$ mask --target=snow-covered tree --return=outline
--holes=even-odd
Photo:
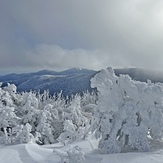
[[[89,91],[85,91],[87,92],[84,92],[81,98],[81,106],[82,110],[86,113],[90,113],[93,114],[95,110],[94,109],[96,106],[97,97],[98,97],[96,92],[94,91],[93,91],[90,93]]]
[[[50,97],[48,91],[46,91],[42,94],[34,92],[28,92],[16,93],[16,86],[12,84],[8,84],[7,87],[1,88],[0,86],[0,125],[1,131],[0,135],[3,135],[5,138],[6,144],[17,142],[28,142],[30,136],[34,141],[33,136],[38,137],[39,135],[39,140],[44,144],[50,143],[54,143],[57,139],[62,142],[66,142],[70,143],[76,140],[84,139],[87,135],[89,131],[90,126],[90,122],[92,114],[92,110],[87,109],[90,103],[94,106],[94,95],[90,96],[89,91],[84,95],[82,99],[80,95],[71,96],[73,97],[65,99],[62,96],[62,92]],[[27,132],[28,138],[23,137]],[[72,130],[68,130],[70,126]],[[62,140],[57,138],[60,136]]]
[[[35,132],[35,126],[37,125],[38,115],[40,110],[38,108],[38,99],[36,98],[36,94],[32,92],[25,92],[25,93],[23,92],[21,96],[20,103],[18,113],[21,118],[23,126],[24,125],[27,123],[29,123],[32,127],[32,131]]]
[[[53,152],[57,154],[61,157],[61,159],[59,163],[83,163],[85,159],[84,157],[84,153],[80,147],[78,146],[74,146],[76,147],[71,148],[66,151],[62,151],[55,149]]]
[[[58,93],[58,94],[53,96],[52,99],[51,104],[50,102],[51,107],[50,111],[51,115],[51,120],[52,132],[54,136],[54,140],[55,138],[56,140],[63,131],[63,125],[64,121],[63,117],[64,115],[64,111],[66,107],[66,101],[62,96],[62,92]]]
[[[80,102],[81,102],[81,98],[79,95],[75,95],[71,100],[67,107],[65,109],[62,116],[63,120],[63,127],[64,125],[63,132],[59,137],[58,140],[65,144],[71,143],[74,141],[84,139],[87,135],[89,131],[90,125],[90,120],[91,118],[89,112],[88,114],[83,111],[82,110]]]
[[[22,129],[17,137],[17,140],[21,141],[19,142],[22,143],[28,143],[34,139],[33,135],[31,134],[32,128],[32,126],[28,123],[27,122],[25,126],[22,126]]]
[[[58,141],[62,142],[65,146],[66,145],[75,141],[76,139],[76,132],[75,134],[76,129],[73,123],[72,124],[72,120],[65,120],[63,126],[64,124],[63,133],[61,133],[58,139]]]
[[[41,110],[39,115],[38,118],[38,124],[36,128],[36,131],[40,133],[41,135],[41,142],[44,144],[54,143],[55,142],[53,132],[52,134],[51,118],[51,114],[49,110],[52,106],[53,105],[49,104],[43,109],[45,110]]]
[[[99,148],[103,149],[107,153],[112,153],[121,152],[126,149],[133,150],[143,151],[147,151],[150,149],[149,140],[161,139],[163,135],[162,130],[163,132],[163,84],[159,83],[154,84],[149,81],[146,84],[145,82],[133,81],[128,75],[124,75],[116,76],[112,68],[108,68],[95,75],[91,80],[91,84],[92,88],[96,87],[99,92],[99,98],[97,102],[97,107],[93,117],[92,131],[96,131],[96,138],[102,137],[99,143]]]
[[[20,119],[15,113],[15,105],[14,105],[12,97],[14,97],[14,93],[16,93],[16,89],[14,85],[12,85],[8,84],[8,86],[3,88],[4,89],[0,88],[0,126],[1,130],[4,134],[5,142],[5,144],[10,144],[12,141],[10,136],[12,135],[12,129],[16,126],[18,125]]]

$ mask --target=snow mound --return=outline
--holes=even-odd
[[[59,163],[61,158],[58,154],[54,153],[53,152],[54,149],[59,150],[64,152],[67,150],[76,146],[79,146],[85,154],[85,161],[82,163],[162,163],[163,161],[163,149],[151,152],[146,152],[140,153],[142,152],[128,153],[112,154],[106,155],[98,153],[94,153],[95,150],[97,146],[96,144],[97,144],[96,140],[94,138],[90,137],[91,138],[81,141],[79,141],[75,142],[68,146],[62,146],[60,143],[49,145],[40,146],[32,143],[15,145],[11,146],[0,146],[0,163]]]

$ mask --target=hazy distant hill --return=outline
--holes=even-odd
[[[145,69],[139,68],[126,68],[124,69],[116,69],[114,70],[116,75],[120,76],[118,75],[121,74],[128,74],[132,79],[144,82],[146,82],[148,78],[149,79],[154,83],[159,82],[163,83],[163,72],[159,71]]]
[[[11,74],[0,77],[0,81],[3,82],[3,86],[7,85],[8,82],[16,85],[19,92],[23,91],[27,91],[34,90],[39,91],[39,89],[41,93],[45,90],[49,90],[50,94],[53,94],[62,91],[64,96],[68,95],[69,96],[72,94],[80,93],[87,90],[91,91],[92,90],[90,86],[90,79],[95,75],[96,71],[84,69],[74,68],[65,71],[59,72],[44,70],[35,73],[15,74]]]
[[[30,78],[34,76],[49,75],[68,75],[83,74],[93,73],[96,71],[92,70],[84,69],[75,68],[71,68],[73,69],[69,69],[64,71],[59,72],[47,70],[42,70],[37,72],[31,73],[26,73],[18,74],[14,73],[2,76],[0,76],[0,81],[6,81],[4,82],[17,80],[25,78]]]
[[[53,94],[62,91],[64,96],[73,94],[80,93],[87,90],[91,91],[92,90],[90,86],[90,80],[97,72],[92,70],[76,68],[72,68],[64,71],[58,72],[54,71],[44,70],[37,72],[33,73],[15,74],[11,74],[3,76],[0,76],[0,82],[3,82],[3,86],[5,86],[8,82],[16,85],[19,92],[23,91],[27,91],[34,90],[39,91],[39,89],[41,93],[45,90],[49,90],[50,94]],[[137,68],[128,68],[124,69],[116,69],[114,70],[116,75],[123,74],[128,74],[132,79],[145,82],[149,79],[153,82],[163,82],[163,72],[149,70]]]

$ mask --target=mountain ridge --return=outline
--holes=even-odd
[[[59,93],[62,89],[62,94],[65,96],[71,96],[72,94],[81,93],[88,90],[88,91],[92,91],[93,90],[90,85],[90,80],[93,76],[96,71],[92,70],[75,68],[70,69],[59,72],[47,70],[42,70],[34,73],[16,74],[10,74],[0,77],[0,82],[3,82],[2,86],[6,86],[8,84],[6,83],[15,84],[17,87],[18,92],[26,91],[28,92],[31,90],[36,91],[40,91],[41,94],[45,91],[43,90],[49,90],[49,92],[52,96],[55,93]]]
[[[70,69],[69,69],[62,71],[59,72],[50,70],[46,70],[46,69],[38,71],[39,72],[27,73],[18,74],[16,73],[11,73],[6,75],[0,76],[0,81],[3,82],[3,81],[7,82],[7,81],[9,82],[15,80],[21,79],[23,78],[27,78],[32,76],[41,75],[64,75],[79,74],[79,73],[82,74],[92,73],[96,71],[93,70],[83,69],[72,68]]]
[[[44,90],[49,90],[49,92],[52,96],[54,93],[58,93],[62,90],[64,96],[71,96],[72,94],[81,93],[88,90],[88,91],[92,91],[93,90],[90,85],[90,80],[95,74],[99,72],[99,71],[90,70],[86,69],[74,68],[73,68],[59,72],[48,70],[42,70],[37,72],[31,73],[18,74],[14,73],[3,76],[0,76],[0,82],[3,82],[2,86],[6,86],[7,84],[8,83],[15,84],[17,87],[18,92],[34,90],[32,91],[40,91],[42,94]],[[121,69],[114,69],[115,74],[118,76],[121,74],[126,74],[130,76],[133,80],[137,80],[142,82],[146,82],[148,78],[149,79],[154,83],[158,82],[162,82],[163,84],[163,72],[138,68],[123,68]]]

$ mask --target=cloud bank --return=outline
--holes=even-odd
[[[20,0],[10,1],[2,0],[0,4],[0,71],[17,69],[31,70],[48,68],[53,69],[59,68],[62,69],[76,66],[94,69],[98,69],[105,68],[109,66],[118,67],[129,66],[140,67],[163,70],[163,45],[163,0],[114,0],[102,1],[86,0],[81,1],[77,0],[63,1],[65,0],[56,1],[50,0],[46,1],[42,0],[27,0],[29,1]]]

